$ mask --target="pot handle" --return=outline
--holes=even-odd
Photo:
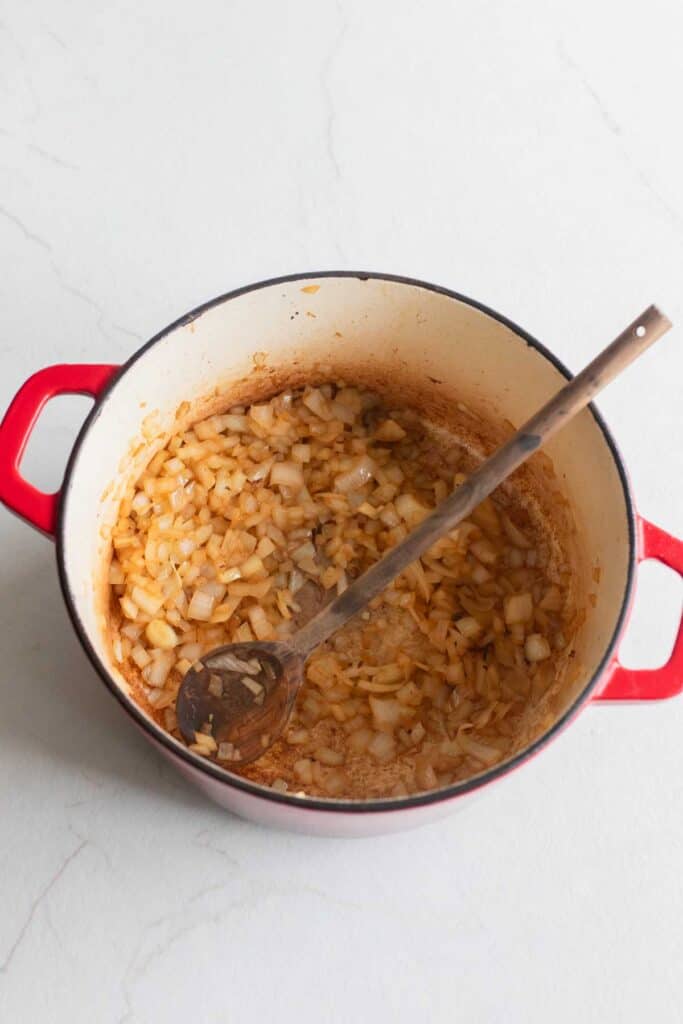
[[[20,465],[29,437],[42,409],[51,398],[63,394],[85,394],[97,399],[119,368],[115,365],[93,364],[61,364],[43,368],[30,377],[17,392],[0,424],[0,500],[31,525],[52,538],[55,532],[60,491],[50,494],[41,491],[28,482],[20,473]]]
[[[631,669],[625,667],[615,658],[610,676],[604,689],[595,697],[594,701],[610,701],[651,700],[668,698],[683,692],[683,620],[682,616],[674,646],[669,660],[657,669]],[[658,560],[683,576],[683,541],[677,539],[645,519],[638,517],[639,538],[638,562],[653,558]]]

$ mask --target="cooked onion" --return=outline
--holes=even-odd
[[[420,522],[466,475],[463,453],[407,411],[381,408],[376,397],[353,386],[325,384],[210,417],[174,435],[153,458],[121,504],[119,520],[112,530],[112,558],[108,575],[112,601],[112,653],[139,700],[163,727],[179,737],[174,705],[182,677],[200,661],[211,670],[210,694],[222,696],[221,667],[236,673],[257,706],[266,700],[259,662],[210,652],[229,643],[285,639],[328,597],[341,592]],[[508,494],[491,496],[370,603],[370,607],[309,657],[304,683],[282,741],[241,773],[280,792],[323,795],[329,798],[404,795],[463,779],[508,758],[525,740],[529,713],[535,713],[573,647],[573,634],[582,620],[569,599],[568,569]],[[215,758],[229,771],[241,757],[238,748],[214,735],[208,722],[189,747],[198,756]]]
[[[270,480],[273,485],[289,487],[295,492],[300,491],[304,485],[304,477],[302,468],[300,464],[293,462],[276,462],[272,467],[270,475]]]
[[[169,650],[176,646],[178,639],[176,632],[168,623],[162,620],[157,619],[151,621],[146,628],[146,637],[152,646],[161,649]]]
[[[350,468],[336,477],[334,484],[336,490],[343,493],[346,493],[360,489],[372,479],[375,469],[375,465],[373,460],[366,455],[357,459]]]
[[[501,751],[494,747],[486,744],[482,741],[478,741],[462,729],[457,736],[457,743],[464,752],[472,756],[487,766],[491,766],[501,760]]]
[[[510,626],[529,621],[533,613],[533,605],[531,593],[512,594],[505,599],[504,608],[504,615],[506,624]]]
[[[202,589],[199,589],[194,592],[188,608],[188,618],[203,621],[208,621],[211,617],[217,599],[211,594]]]
[[[368,752],[381,764],[387,763],[394,757],[396,745],[393,736],[383,733],[376,733],[367,746]]]
[[[525,655],[528,661],[533,662],[538,662],[547,659],[551,654],[551,649],[547,639],[541,634],[535,633],[527,636],[525,642]]]
[[[376,441],[391,442],[396,442],[401,440],[407,436],[406,432],[394,419],[388,419],[381,423],[375,432],[374,438]]]

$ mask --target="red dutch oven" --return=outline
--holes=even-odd
[[[97,673],[134,723],[182,772],[222,806],[252,820],[294,830],[333,835],[365,835],[413,827],[464,805],[468,797],[531,759],[589,702],[653,700],[671,697],[683,690],[683,627],[668,662],[658,669],[636,670],[621,666],[617,652],[632,602],[637,564],[653,558],[683,573],[683,543],[637,514],[624,465],[607,427],[594,407],[589,407],[547,446],[576,526],[577,542],[586,570],[599,566],[600,584],[585,582],[594,594],[577,641],[579,672],[545,731],[511,759],[462,783],[410,797],[363,801],[305,798],[273,791],[233,775],[185,749],[136,705],[107,643],[106,567],[109,556],[108,536],[122,494],[173,429],[175,412],[182,402],[201,404],[254,371],[254,363],[281,381],[295,368],[298,376],[328,367],[331,375],[350,377],[354,366],[373,367],[379,380],[419,381],[442,401],[452,399],[520,424],[571,376],[554,356],[526,332],[492,310],[452,291],[414,280],[379,274],[333,272],[296,275],[260,283],[223,295],[184,316],[145,344],[125,365],[55,365],[40,370],[21,386],[0,427],[0,499],[15,513],[56,541],[58,572],[71,621]],[[23,479],[19,467],[30,433],[45,403],[65,392],[90,395],[96,401],[74,445],[59,493],[45,494]]]

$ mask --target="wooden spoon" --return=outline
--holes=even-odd
[[[304,665],[311,652],[361,610],[392,581],[445,534],[454,529],[469,513],[513,472],[592,400],[603,388],[671,327],[670,321],[654,306],[650,306],[577,376],[570,381],[408,535],[287,641],[239,643],[220,647],[207,654],[186,673],[177,698],[177,719],[182,736],[190,744],[195,743],[195,733],[208,726],[221,751],[221,763],[231,768],[255,760],[283,733],[304,677]]]

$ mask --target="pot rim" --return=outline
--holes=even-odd
[[[502,324],[542,355],[569,381],[573,376],[564,364],[540,342],[515,323],[486,305],[448,288],[410,277],[378,272],[328,270],[297,273],[271,278],[235,289],[203,303],[170,324],[137,349],[113,376],[92,407],[78,434],[66,465],[57,518],[56,553],[59,582],[72,624],[89,660],[109,691],[137,724],[173,756],[212,779],[255,798],[306,811],[353,814],[383,813],[407,810],[447,801],[474,791],[502,777],[530,759],[554,739],[592,695],[611,660],[624,625],[632,596],[636,555],[636,536],[634,503],[622,457],[605,422],[593,403],[587,407],[601,431],[614,460],[623,490],[628,524],[628,573],[622,602],[614,630],[595,672],[576,698],[549,730],[509,760],[459,783],[407,797],[384,798],[364,801],[327,799],[315,797],[298,798],[292,794],[280,793],[219,768],[209,761],[176,744],[167,732],[146,717],[136,703],[120,689],[92,645],[81,620],[69,582],[64,555],[67,503],[82,444],[91,427],[101,414],[119,380],[146,352],[176,329],[187,325],[209,310],[248,293],[291,282],[323,278],[355,278],[361,281],[376,280],[411,286],[442,295],[470,306]]]

